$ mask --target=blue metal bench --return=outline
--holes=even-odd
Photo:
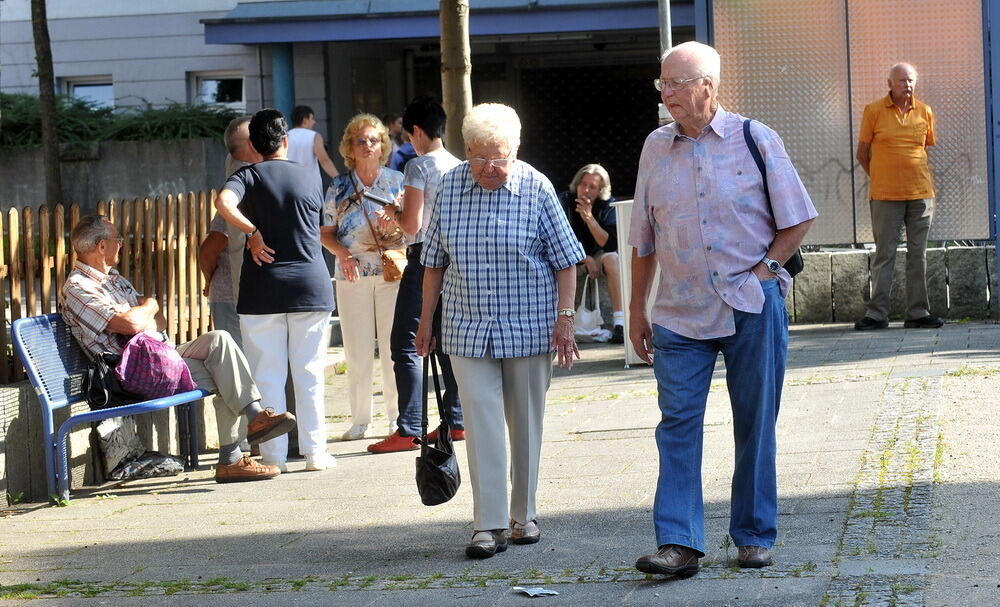
[[[66,440],[69,433],[75,426],[115,417],[144,413],[179,406],[178,417],[182,455],[186,455],[188,467],[196,468],[199,450],[195,402],[210,395],[208,391],[198,389],[166,397],[128,405],[99,410],[94,410],[70,416],[55,432],[53,411],[85,400],[83,382],[90,361],[71,333],[69,327],[58,313],[16,320],[11,327],[14,349],[25,368],[30,382],[34,388],[42,408],[42,435],[47,477],[47,485],[50,498],[69,501],[69,484]]]

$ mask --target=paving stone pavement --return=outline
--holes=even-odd
[[[368,439],[349,443],[335,439],[350,425],[343,375],[328,377],[328,444],[339,465],[325,472],[304,472],[304,462],[290,462],[290,472],[268,482],[222,486],[213,483],[210,454],[204,455],[202,469],[179,476],[76,491],[68,508],[21,503],[4,511],[0,526],[0,605],[514,605],[529,601],[512,586],[545,586],[561,594],[533,600],[545,605],[1000,605],[995,500],[999,480],[996,399],[1000,386],[1000,325],[958,322],[936,330],[893,329],[861,334],[844,325],[796,326],[791,333],[788,371],[778,426],[780,515],[774,566],[754,571],[735,568],[735,548],[727,541],[729,484],[733,469],[732,426],[721,359],[713,381],[705,423],[704,489],[709,550],[698,574],[688,580],[644,575],[632,568],[636,558],[655,549],[650,516],[658,463],[652,434],[658,419],[653,372],[643,365],[624,370],[620,347],[589,344],[572,372],[557,371],[549,392],[538,498],[541,543],[514,547],[488,561],[467,561],[462,550],[471,533],[471,492],[464,486],[452,502],[431,508],[421,506],[413,484],[414,452],[371,456],[363,447],[387,433],[388,421],[378,417]],[[458,442],[462,472],[467,470],[464,450]]]

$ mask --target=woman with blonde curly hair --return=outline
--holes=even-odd
[[[349,171],[333,178],[325,197],[324,245],[336,254],[336,295],[341,322],[347,367],[349,398],[352,415],[352,426],[343,436],[344,441],[364,438],[372,419],[373,344],[377,334],[382,368],[382,392],[389,426],[394,424],[398,412],[397,396],[389,343],[399,282],[384,281],[380,249],[405,249],[404,235],[396,223],[403,189],[403,174],[383,166],[391,153],[391,143],[386,127],[375,115],[359,113],[348,122],[338,148]]]

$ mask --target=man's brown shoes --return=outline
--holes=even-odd
[[[669,544],[665,544],[654,554],[640,557],[635,564],[636,569],[645,573],[667,575],[675,575],[685,577],[693,575],[699,570],[699,554],[694,550],[684,546]]]
[[[759,568],[771,565],[773,561],[768,549],[760,546],[747,545],[738,547],[738,565],[742,568]]]
[[[224,483],[245,482],[270,479],[279,475],[281,470],[276,466],[259,464],[247,455],[244,455],[239,461],[230,465],[216,464],[215,479],[217,483]]]
[[[252,446],[272,439],[287,433],[295,428],[296,422],[294,415],[287,413],[276,414],[272,408],[267,408],[250,421],[247,428],[247,440]]]

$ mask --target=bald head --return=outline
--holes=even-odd
[[[719,53],[712,47],[695,41],[690,41],[676,45],[664,52],[661,58],[661,65],[669,60],[675,66],[686,68],[694,74],[707,76],[711,78],[717,88],[720,81],[721,61]]]
[[[917,77],[917,70],[912,64],[901,62],[893,65],[889,68],[888,77],[891,82],[897,75],[906,73],[911,71],[914,81]]]
[[[893,102],[902,107],[906,107],[912,98],[917,80],[917,73],[915,68],[911,65],[907,63],[898,63],[890,67],[888,81],[890,92]]]

